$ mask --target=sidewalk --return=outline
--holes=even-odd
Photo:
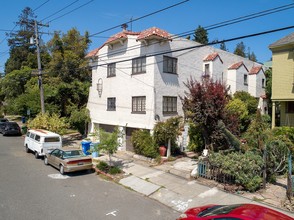
[[[118,151],[111,159],[122,168],[125,173],[125,177],[120,180],[119,183],[126,187],[131,189],[143,195],[156,200],[166,205],[179,212],[183,212],[187,209],[193,207],[208,204],[225,204],[248,203],[260,204],[282,212],[294,218],[294,213],[280,208],[281,202],[280,202],[285,196],[285,189],[283,188],[283,184],[268,188],[264,191],[253,193],[244,193],[243,195],[226,192],[218,186],[222,184],[216,184],[208,180],[200,181],[196,179],[190,178],[190,173],[197,164],[191,158],[185,157],[158,165],[152,164],[150,161],[143,157],[127,151]],[[81,147],[81,140],[76,140],[80,138],[70,136],[72,137],[67,138],[65,145],[70,146]],[[109,161],[108,155],[99,155],[100,156],[92,160],[96,161]]]
[[[195,162],[189,158],[185,157],[172,162],[167,162],[160,165],[153,166],[150,162],[142,160],[139,156],[129,152],[123,151],[119,151],[112,157],[113,161],[121,166],[127,177],[121,179],[119,183],[150,198],[157,200],[179,212],[183,212],[187,209],[193,207],[208,204],[224,204],[249,203],[260,204],[275,209],[288,215],[294,217],[294,213],[283,210],[272,204],[260,203],[253,200],[259,200],[255,198],[247,198],[243,196],[226,192],[216,187],[202,184],[197,181],[197,180],[189,178],[190,172],[195,166]],[[96,158],[99,160],[109,161],[107,155]]]

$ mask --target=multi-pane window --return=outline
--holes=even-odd
[[[248,85],[248,78],[247,74],[244,74],[244,85]]]
[[[135,113],[145,113],[146,111],[146,96],[138,96],[136,97],[132,97],[132,112]]]
[[[163,56],[163,72],[168,73],[178,74],[177,73],[177,58],[170,57],[166,56]]]
[[[163,98],[163,113],[166,114],[170,114],[177,113],[177,97],[165,96]]]
[[[286,102],[286,113],[294,113],[294,102],[293,101],[291,102]]]
[[[107,77],[111,77],[116,76],[116,63],[110,63],[112,64],[108,64],[107,67]]]
[[[135,74],[146,73],[146,57],[138,57],[140,58],[136,58],[132,60],[132,74]]]
[[[116,109],[116,98],[114,97],[109,97],[111,98],[107,98],[107,111],[115,111]]]

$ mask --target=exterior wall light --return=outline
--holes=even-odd
[[[103,82],[102,78],[100,78],[98,79],[97,88],[98,94],[100,98],[101,98],[103,87]]]

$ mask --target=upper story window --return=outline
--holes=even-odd
[[[177,97],[165,96],[163,96],[163,114],[173,114],[177,113]]]
[[[135,74],[146,73],[146,57],[138,57],[140,58],[136,58],[132,60],[132,74]]]
[[[290,102],[286,102],[286,113],[294,113],[294,101]]]
[[[246,74],[244,74],[244,85],[248,85],[248,75]]]
[[[205,68],[204,73],[207,77],[208,76],[210,75],[210,67],[209,69],[210,65],[209,64],[205,64]]]
[[[146,96],[138,96],[136,97],[132,97],[132,113],[139,113],[143,114],[146,113]]]
[[[114,97],[109,97],[111,98],[107,98],[107,111],[115,111],[116,109],[116,98]]]
[[[112,77],[116,76],[116,63],[110,63],[112,64],[108,64],[107,67],[107,77]]]
[[[177,58],[170,57],[166,56],[163,56],[163,72],[168,73],[177,74]]]
[[[262,88],[265,88],[265,79],[262,79]]]

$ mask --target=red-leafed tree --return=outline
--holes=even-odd
[[[186,119],[188,119],[200,127],[202,135],[205,141],[205,147],[213,151],[216,151],[220,149],[227,149],[230,145],[230,141],[223,131],[220,127],[220,122],[232,133],[236,133],[236,129],[234,125],[238,124],[234,122],[237,118],[227,112],[225,107],[230,99],[227,88],[222,83],[218,81],[208,80],[201,82],[199,82],[191,78],[184,84],[189,90],[185,92],[185,96],[181,98]],[[233,132],[231,128],[234,130]]]

